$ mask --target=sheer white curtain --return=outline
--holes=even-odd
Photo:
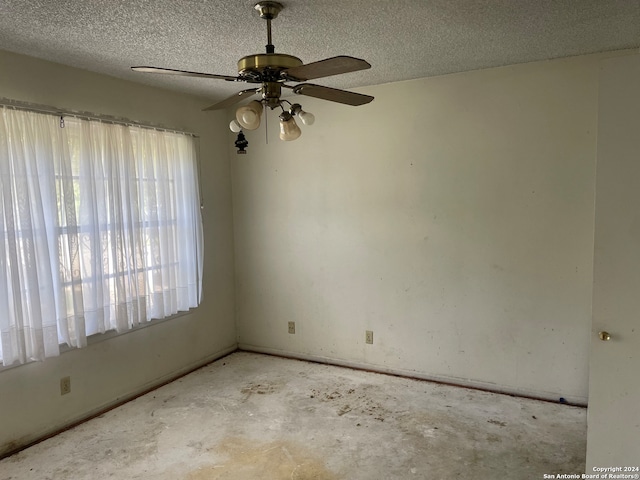
[[[77,347],[86,345],[86,335],[113,330],[122,331],[155,318],[162,318],[198,305],[201,293],[203,237],[200,212],[195,145],[190,136],[144,128],[65,118],[65,128],[60,128],[58,117],[17,110],[2,108],[0,119],[0,176],[2,225],[4,237],[0,243],[0,355],[5,365],[58,355],[60,342]]]

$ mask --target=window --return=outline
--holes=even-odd
[[[190,135],[67,117],[62,128],[59,117],[2,107],[0,115],[0,207],[3,235],[0,246],[0,357],[5,365],[58,355],[60,342],[75,347],[86,346],[86,336],[111,330],[122,332],[148,320],[163,318],[198,305],[201,293],[203,242],[194,140]]]

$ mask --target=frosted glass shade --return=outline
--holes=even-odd
[[[289,114],[284,114],[280,116],[280,132],[279,136],[281,140],[287,141],[291,141],[299,138],[302,132],[291,115]]]
[[[242,128],[236,120],[232,120],[229,125],[230,130],[235,133],[236,133],[240,132]]]
[[[311,125],[313,124],[315,120],[315,116],[311,113],[301,110],[298,114],[298,116],[304,125]]]
[[[260,125],[260,119],[263,108],[262,104],[258,101],[254,100],[243,106],[239,107],[236,111],[236,121],[241,127],[247,130],[256,130]]]

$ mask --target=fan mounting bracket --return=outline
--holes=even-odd
[[[271,20],[277,18],[280,11],[284,8],[282,4],[278,2],[272,1],[263,1],[256,3],[254,7],[259,13],[260,18]]]

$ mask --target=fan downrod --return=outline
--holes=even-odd
[[[266,46],[266,53],[271,54],[275,53],[275,48],[272,42],[272,36],[271,21],[278,16],[279,12],[283,9],[283,5],[277,2],[271,1],[262,1],[253,6],[259,13],[260,17],[266,20],[267,24],[267,36],[268,42]]]

